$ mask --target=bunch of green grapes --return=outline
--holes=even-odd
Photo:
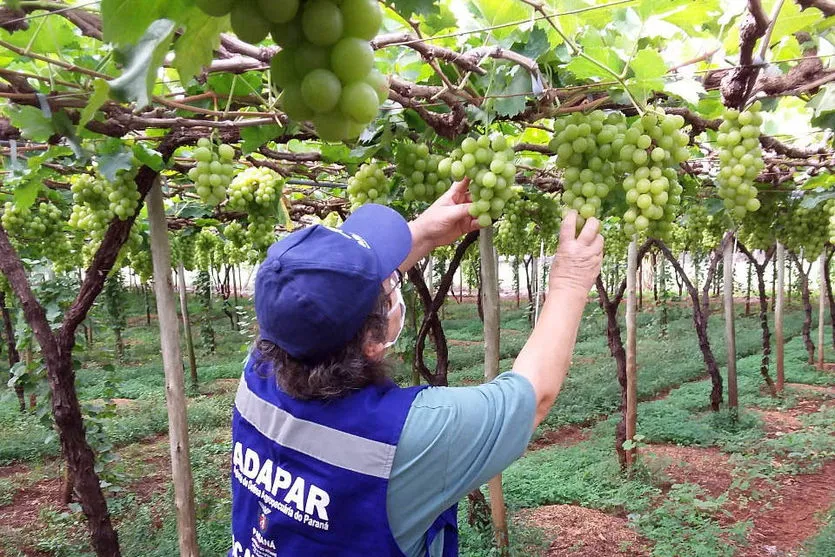
[[[397,172],[402,176],[405,187],[403,198],[407,201],[420,201],[432,203],[450,187],[451,183],[450,179],[442,179],[438,173],[438,168],[442,159],[441,155],[431,154],[428,145],[409,142],[403,142],[397,146],[395,159],[397,166]]]
[[[382,19],[382,12],[375,0],[310,0],[283,2],[259,0],[262,11],[266,14],[268,10],[282,12],[279,17],[266,17],[276,24],[272,28],[272,37],[282,48],[271,61],[271,81],[281,93],[279,100],[283,110],[292,119],[298,121],[311,120],[320,138],[326,141],[341,141],[358,137],[364,128],[376,118],[380,105],[388,98],[388,80],[374,68],[374,52],[370,42],[378,33]],[[233,7],[233,29],[236,29]]]
[[[522,188],[516,185],[514,196],[506,203],[503,216],[498,224],[495,239],[496,248],[502,255],[515,256],[538,253],[543,240],[550,251],[558,236],[561,219],[561,208],[557,195],[533,191],[522,192]]]
[[[514,195],[516,168],[514,163],[515,155],[505,136],[497,134],[491,137],[483,135],[476,138],[468,137],[462,141],[461,146],[452,151],[449,157],[442,159],[438,166],[438,176],[444,179],[462,180],[465,176],[471,179],[469,188],[472,200],[470,214],[478,220],[480,226],[484,227],[489,226],[501,216],[505,205]]]
[[[117,173],[115,182],[108,183],[109,192],[108,197],[110,211],[120,220],[125,221],[134,214],[138,205],[140,197],[135,179],[139,169],[134,165],[130,170],[121,170]]]
[[[634,121],[623,134],[612,142],[613,153],[617,153],[617,169],[626,175],[623,182],[628,208],[624,215],[624,231],[628,236],[644,232],[654,236],[663,237],[668,233],[681,203],[682,187],[678,179],[678,166],[689,159],[689,135],[681,129],[686,124],[682,116],[665,114],[660,108],[646,113]]]
[[[366,203],[375,203],[386,204],[388,201],[388,195],[390,191],[390,181],[385,175],[383,171],[377,163],[367,163],[362,165],[356,174],[348,180],[348,185],[347,192],[352,206],[352,210]]]
[[[735,219],[740,220],[749,212],[756,212],[760,207],[755,180],[764,166],[763,158],[759,140],[762,117],[760,113],[761,103],[757,101],[747,109],[741,112],[734,109],[725,110],[717,138],[717,143],[720,149],[719,153],[720,169],[716,179],[719,195],[723,200],[725,207]]]
[[[201,200],[208,205],[215,206],[222,202],[226,197],[227,188],[231,182],[234,174],[234,165],[235,151],[233,147],[226,144],[222,144],[216,148],[214,143],[207,138],[200,138],[193,156],[196,163],[188,172],[189,179],[195,184],[197,193]]]
[[[70,177],[71,190],[73,194],[73,209],[68,223],[74,228],[90,232],[103,232],[114,216],[109,199],[110,190],[106,182],[88,174],[81,174]]]
[[[232,221],[225,226],[223,230],[223,234],[225,241],[223,245],[224,259],[227,263],[238,264],[247,260],[248,254],[246,229],[237,221]]]
[[[835,200],[828,200],[825,205],[825,212],[829,215],[828,228],[828,236],[830,244],[835,244]]]
[[[283,193],[285,181],[277,172],[265,167],[250,167],[236,176],[230,185],[229,192],[229,208],[233,210],[239,210],[246,213],[248,222],[247,231],[247,239],[250,249],[247,256],[252,260],[257,260],[275,241],[275,227],[277,223],[278,205]]]
[[[789,250],[798,255],[802,254],[804,259],[808,261],[814,261],[822,252],[829,235],[830,214],[821,206],[808,209],[801,206],[799,202],[795,202],[785,211],[779,214],[781,223],[779,234],[782,236],[781,240]]]
[[[72,266],[68,260],[72,251],[72,247],[63,227],[65,223],[61,209],[52,203],[42,202],[31,207],[22,208],[11,202],[6,202],[3,207],[3,212],[0,218],[0,223],[6,230],[17,248],[26,246],[35,248],[40,255],[52,261],[57,270]]]
[[[607,114],[600,110],[596,110],[588,114],[577,113],[554,120],[554,135],[548,147],[557,154],[557,165],[564,170],[564,186],[563,201],[567,207],[577,210],[579,214],[578,227],[582,227],[586,219],[601,216],[602,202],[617,185],[616,169],[613,159],[612,142],[627,131],[626,119],[621,112],[612,112]]]
[[[137,221],[131,229],[128,240],[122,249],[121,253],[125,255],[129,265],[138,277],[140,283],[145,283],[153,277],[153,264],[150,243],[148,226]],[[121,263],[117,263],[116,268],[121,267]]]
[[[738,235],[749,249],[766,250],[774,244],[776,240],[776,232],[774,224],[774,216],[785,209],[781,206],[777,196],[772,194],[764,197],[761,201],[761,210],[747,213],[742,220]]]
[[[196,268],[202,271],[209,271],[217,262],[216,256],[218,245],[222,248],[223,242],[214,227],[203,228],[195,235],[194,248],[194,260]]]
[[[186,270],[195,270],[195,250],[196,234],[177,233],[179,234],[171,234],[172,262],[173,265],[178,265],[181,261]]]

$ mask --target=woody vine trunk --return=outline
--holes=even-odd
[[[723,399],[722,388],[722,379],[716,359],[711,349],[708,333],[708,320],[706,309],[709,303],[705,304],[705,300],[700,300],[699,292],[687,276],[682,266],[664,243],[658,240],[651,240],[664,255],[677,272],[690,296],[693,308],[693,320],[706,369],[711,379],[712,387],[710,398],[712,411],[719,411]],[[718,258],[712,257],[707,281],[704,287],[704,292],[709,292],[710,278],[715,271]],[[707,294],[702,295],[707,299]]]
[[[813,364],[815,360],[815,345],[811,337],[812,313],[812,309],[808,275],[809,271],[804,268],[803,261],[792,252],[788,252],[789,256],[796,266],[801,290],[801,294],[804,311],[804,320],[802,328],[802,334],[805,346],[808,356],[808,363]]]
[[[774,382],[770,376],[769,369],[769,363],[771,351],[770,330],[768,322],[768,317],[769,305],[766,291],[765,272],[769,262],[774,255],[777,246],[773,246],[765,252],[765,260],[761,263],[758,262],[751,251],[746,248],[740,241],[737,245],[742,253],[749,259],[749,272],[752,266],[757,277],[757,282],[760,310],[759,315],[762,332],[762,352],[760,372],[769,390],[771,396],[776,396],[777,390]]]

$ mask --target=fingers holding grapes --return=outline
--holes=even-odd
[[[564,218],[560,232],[559,243],[548,286],[552,289],[566,289],[575,290],[585,295],[593,286],[600,272],[602,262],[604,241],[600,231],[600,222],[593,217],[586,220],[579,234],[575,235],[577,224],[578,214],[574,211],[569,211]]]

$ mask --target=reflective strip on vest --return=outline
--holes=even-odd
[[[242,417],[251,424],[263,435],[283,446],[326,463],[356,472],[384,479],[389,479],[396,446],[368,439],[340,431],[309,421],[296,418],[292,414],[265,401],[252,392],[246,384],[246,380],[242,378],[236,397],[235,404]]]

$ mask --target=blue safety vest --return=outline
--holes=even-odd
[[[269,364],[255,365],[250,357],[236,395],[232,429],[232,528],[233,542],[228,557],[375,556],[402,556],[389,525],[386,508],[388,482],[397,444],[412,402],[421,388],[399,388],[392,382],[378,386],[370,386],[339,399],[303,401],[288,396],[278,386]],[[428,548],[439,532],[443,531],[443,557],[455,557],[458,553],[456,506],[442,513],[428,530],[426,556],[430,557]]]

